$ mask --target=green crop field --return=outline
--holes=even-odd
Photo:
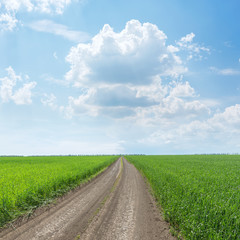
[[[0,227],[4,225],[8,221],[12,220],[22,214],[32,210],[39,206],[47,203],[71,189],[77,186],[87,179],[96,174],[115,161],[119,157],[115,156],[52,156],[50,157],[0,157]]]
[[[240,239],[240,156],[236,155],[188,155],[184,156],[127,156],[127,159],[132,163],[146,176],[161,207],[165,218],[185,239],[232,239]]]

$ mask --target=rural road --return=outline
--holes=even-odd
[[[141,175],[132,164],[128,163],[125,158],[120,158],[114,163],[107,170],[88,184],[76,191],[69,194],[60,202],[46,211],[23,224],[14,230],[8,229],[0,233],[0,240],[45,240],[49,239],[60,240],[73,240],[77,239],[90,240],[132,240],[175,239],[169,232],[169,226],[163,221],[155,204]]]

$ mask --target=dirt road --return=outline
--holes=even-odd
[[[169,226],[162,220],[158,210],[155,205],[153,200],[142,177],[135,167],[122,158],[109,167],[105,172],[85,186],[77,191],[68,195],[63,201],[14,230],[8,229],[0,234],[0,239],[5,240],[44,240],[48,239],[61,240],[72,240],[76,239],[93,240],[117,240],[123,239],[130,240],[134,239],[138,240],[169,239],[174,239],[169,232]]]

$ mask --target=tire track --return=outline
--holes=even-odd
[[[132,164],[128,163],[123,157],[123,170],[121,179],[115,191],[111,195],[103,208],[91,223],[80,239],[85,240],[110,240],[114,239],[119,240],[137,240],[142,239],[146,240],[163,239],[176,239],[170,235],[168,224],[162,220],[162,218],[155,204],[141,175]]]

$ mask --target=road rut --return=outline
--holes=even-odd
[[[85,186],[68,197],[54,207],[26,223],[14,230],[9,230],[0,233],[0,239],[5,240],[46,240],[50,239],[57,240],[72,240],[76,239],[91,240],[125,240],[137,240],[142,239],[146,240],[161,239],[175,239],[169,232],[169,227],[167,223],[163,221],[158,209],[155,204],[141,175],[131,163],[127,162],[125,158],[119,158],[115,163],[108,168],[105,172]]]

